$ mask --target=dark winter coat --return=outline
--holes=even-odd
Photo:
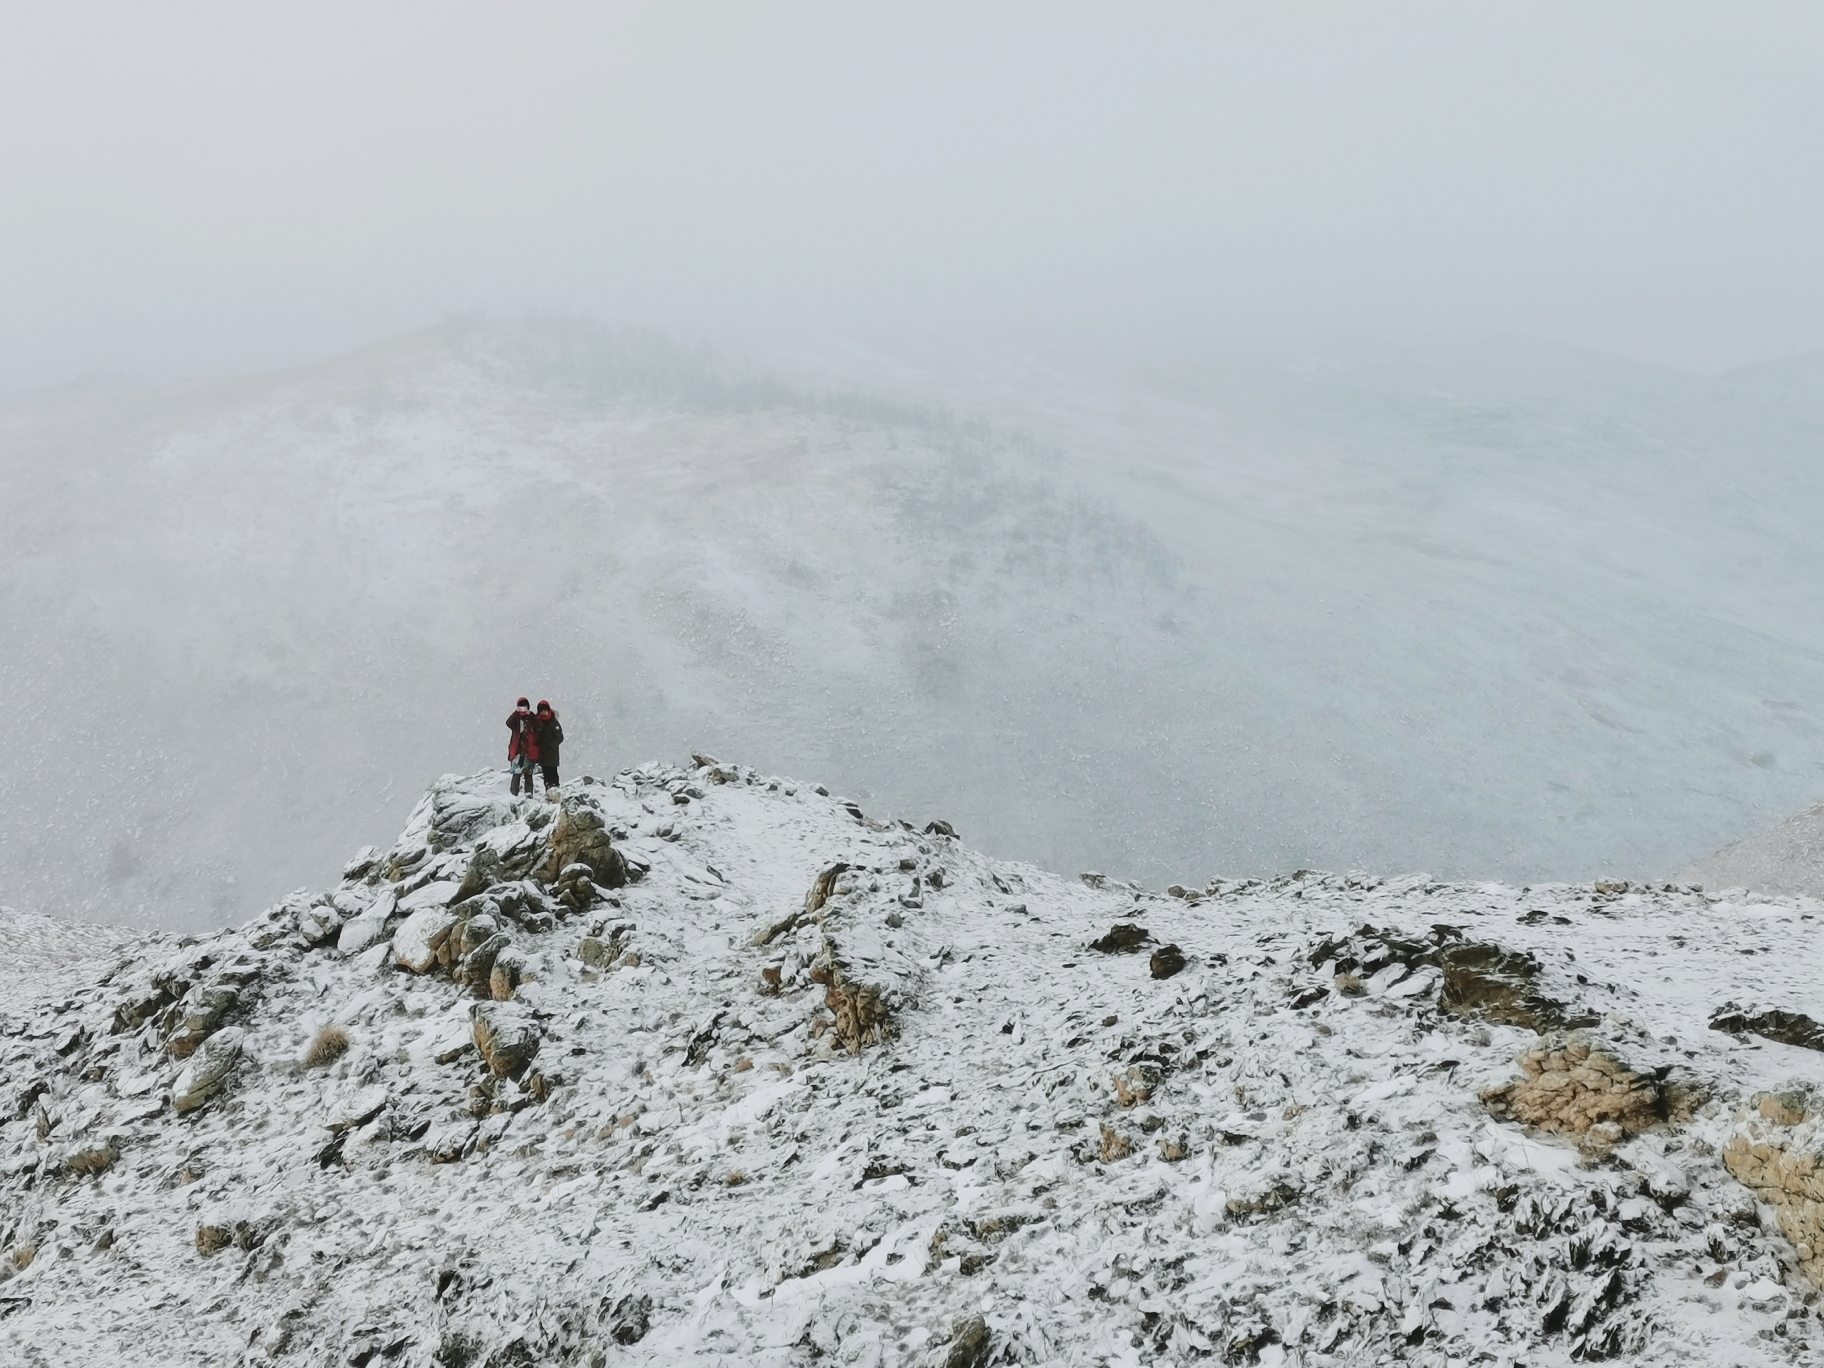
[[[528,761],[537,762],[540,758],[537,718],[530,712],[522,714],[516,710],[505,722],[511,734],[508,755],[510,761],[519,758],[523,754]]]
[[[563,731],[558,718],[554,713],[535,714],[533,758],[543,765],[554,769],[558,766],[560,750],[563,739]]]

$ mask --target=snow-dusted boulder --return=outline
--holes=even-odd
[[[240,1058],[246,1031],[237,1027],[226,1027],[204,1040],[172,1085],[172,1102],[176,1112],[185,1113],[201,1107],[220,1090]]]
[[[440,952],[457,920],[456,915],[445,906],[434,904],[417,908],[397,927],[392,940],[394,963],[413,973],[425,973],[438,966]]]

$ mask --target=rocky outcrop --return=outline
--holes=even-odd
[[[1495,1022],[1523,1026],[1542,1033],[1595,1024],[1595,1015],[1568,1011],[1564,1005],[1542,995],[1537,986],[1541,966],[1530,953],[1507,950],[1497,945],[1469,942],[1442,945],[1435,958],[1443,977],[1439,998],[1441,1007],[1458,1015],[1476,1017]]]
[[[1802,1089],[1756,1094],[1738,1114],[1733,1132],[1721,1154],[1728,1171],[1774,1210],[1781,1231],[1793,1245],[1803,1272],[1815,1287],[1824,1290],[1824,1124],[1812,1093]]]
[[[245,1032],[239,1027],[225,1027],[208,1038],[194,1053],[172,1086],[172,1103],[178,1113],[187,1113],[203,1106],[222,1089],[239,1059]]]
[[[555,883],[567,866],[579,864],[586,867],[592,880],[608,889],[624,887],[628,881],[628,866],[614,847],[600,812],[580,800],[566,800],[562,805],[547,839],[545,854],[533,871],[533,877],[545,884]]]
[[[1580,1033],[1552,1033],[1524,1050],[1517,1059],[1524,1076],[1518,1081],[1481,1091],[1481,1098],[1493,1113],[1539,1129],[1610,1144],[1646,1130],[1665,1118],[1660,1082],[1629,1067],[1611,1048]]]
[[[1824,1052],[1824,1026],[1805,1013],[1776,1009],[1756,1010],[1743,1008],[1728,1002],[1714,1014],[1709,1023],[1711,1029],[1738,1035],[1752,1034],[1780,1043]]]
[[[542,1034],[533,1015],[521,1005],[508,1002],[477,1003],[471,1012],[474,1042],[494,1078],[519,1079],[539,1053]]]
[[[413,973],[423,974],[439,966],[441,952],[457,920],[456,914],[446,907],[428,906],[414,911],[395,931],[392,942],[394,962],[401,968]]]

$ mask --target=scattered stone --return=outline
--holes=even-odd
[[[612,1340],[620,1345],[632,1345],[642,1340],[649,1331],[652,1301],[649,1296],[629,1293],[624,1295],[609,1309],[604,1298],[602,1319]]]
[[[1591,1013],[1570,1014],[1562,1004],[1541,996],[1535,986],[1541,967],[1531,954],[1507,950],[1492,944],[1461,942],[1442,947],[1435,956],[1443,977],[1439,1005],[1455,1014],[1530,1028],[1541,1033],[1593,1025],[1599,1019]]]
[[[213,1032],[239,1003],[239,990],[230,984],[211,984],[190,989],[180,1005],[172,1010],[166,1049],[173,1059],[186,1059]]]
[[[195,1110],[203,1105],[221,1089],[239,1058],[245,1033],[240,1027],[225,1027],[208,1038],[195,1052],[172,1086],[172,1099],[175,1110],[181,1114]]]
[[[1110,931],[1090,944],[1089,948],[1102,953],[1136,953],[1152,938],[1149,932],[1135,923],[1120,923],[1111,927]]]
[[[1167,944],[1154,951],[1149,960],[1151,976],[1158,980],[1171,978],[1183,969],[1186,963],[1185,957],[1177,944]]]
[[[1508,1084],[1482,1090],[1480,1097],[1492,1112],[1543,1130],[1590,1138],[1599,1144],[1611,1144],[1647,1129],[1664,1119],[1660,1082],[1629,1067],[1611,1048],[1580,1033],[1553,1033],[1526,1048],[1517,1059],[1525,1077]]]
[[[1793,1245],[1802,1271],[1815,1288],[1824,1289],[1824,1126],[1806,1089],[1799,1088],[1755,1095],[1738,1114],[1733,1132],[1721,1155],[1728,1171],[1774,1210],[1780,1230]]]
[[[544,883],[553,883],[567,866],[581,863],[588,871],[592,881],[610,889],[624,887],[628,881],[628,869],[608,834],[601,814],[581,800],[567,799],[560,804],[560,810],[547,839],[548,853],[532,876]]]
[[[1824,1052],[1824,1026],[1804,1013],[1775,1009],[1760,1011],[1746,1010],[1732,1002],[1726,1004],[1713,1015],[1709,1023],[1711,1029],[1734,1034],[1750,1033],[1780,1043]]]
[[[395,932],[392,943],[394,962],[400,967],[418,975],[425,973],[438,966],[440,952],[458,919],[454,912],[445,907],[425,906],[411,913]]]
[[[498,1078],[519,1078],[537,1055],[541,1041],[541,1032],[532,1014],[519,1004],[501,1001],[477,1003],[470,1011],[475,1043],[493,1075]]]

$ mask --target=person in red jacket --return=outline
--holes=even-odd
[[[547,791],[557,788],[560,782],[558,768],[563,731],[557,715],[548,700],[540,700],[534,717],[533,730],[535,745],[535,757],[541,769],[544,786]]]
[[[508,758],[511,774],[510,789],[515,796],[521,792],[522,778],[527,796],[535,795],[535,770],[539,756],[537,720],[527,698],[521,697],[517,702],[515,711],[505,720],[510,733]]]

